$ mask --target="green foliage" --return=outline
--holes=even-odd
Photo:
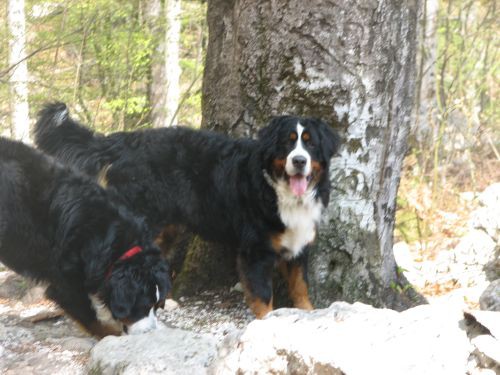
[[[149,86],[151,79],[151,64],[156,55],[157,42],[165,36],[162,22],[152,25],[145,12],[146,0],[93,0],[48,2],[44,0],[26,0],[26,20],[28,32],[28,53],[32,54],[28,60],[30,79],[30,111],[33,119],[43,103],[58,100],[66,102],[83,121],[105,132],[148,126],[151,107],[149,95]],[[205,51],[207,29],[205,21],[206,3],[184,0],[182,4],[180,63],[182,71],[180,86],[184,100],[179,112],[179,123],[197,126],[201,121],[201,81]],[[9,104],[8,75],[2,74],[8,67],[8,38],[6,26],[0,29],[0,119],[5,128],[8,123]],[[0,23],[6,25],[6,7],[0,7]]]
[[[413,285],[409,284],[402,285],[393,281],[391,281],[390,284],[390,288],[396,292],[399,293],[403,294],[407,292],[411,289],[414,289]]]
[[[468,130],[465,135],[473,138],[486,132],[489,137],[498,141],[500,135],[498,125],[500,121],[500,99],[498,95],[498,79],[500,71],[500,65],[498,53],[498,35],[499,31],[495,0],[472,1],[468,0],[447,0],[440,3],[437,38],[438,42],[438,58],[436,64],[436,77],[440,125],[444,127],[450,116],[463,118]],[[476,132],[479,126],[480,132]]]
[[[498,94],[500,66],[498,55],[498,43],[499,27],[495,0],[472,1],[468,0],[441,0],[439,4],[437,23],[437,60],[431,68],[435,73],[436,106],[430,106],[428,119],[432,129],[430,138],[412,149],[405,161],[404,176],[399,189],[395,233],[396,237],[410,243],[418,241],[423,249],[431,237],[443,232],[452,237],[456,233],[443,218],[442,212],[463,212],[463,203],[458,198],[459,191],[481,189],[479,180],[491,182],[495,177],[486,166],[491,160],[494,170],[500,159],[498,152],[500,148],[500,101]]]
[[[407,201],[402,197],[398,195],[397,202],[398,209],[396,214],[395,237],[403,239],[407,243],[411,243],[419,240],[418,220],[419,220],[418,216],[414,210],[412,210]]]

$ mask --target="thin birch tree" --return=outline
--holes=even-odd
[[[148,0],[145,5],[145,14],[151,33],[155,36],[156,42],[156,49],[151,61],[151,73],[149,91],[149,96],[151,108],[151,121],[154,127],[162,127],[172,125],[175,121],[178,111],[180,92],[180,88],[179,84],[181,71],[179,63],[180,35],[180,0],[166,0],[164,5],[158,0]]]
[[[13,138],[29,143],[30,141],[30,126],[28,96],[28,71],[26,55],[26,37],[25,4],[25,0],[9,0],[7,7],[7,19],[9,34],[9,64],[12,68],[9,75],[10,95],[11,117],[11,134]]]

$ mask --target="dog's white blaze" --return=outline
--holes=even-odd
[[[303,146],[302,139],[302,134],[305,128],[298,122],[296,127],[297,135],[297,142],[295,148],[291,151],[287,157],[285,166],[285,170],[288,175],[291,176],[295,175],[296,173],[295,167],[293,165],[293,158],[296,156],[302,156],[306,158],[306,164],[304,168],[303,174],[307,176],[311,173],[311,159],[310,155],[307,151]]]
[[[159,302],[160,298],[160,294],[158,285],[154,285],[156,286],[156,302]]]
[[[151,309],[148,316],[136,322],[129,326],[128,327],[128,334],[135,335],[133,334],[138,334],[147,332],[157,328],[157,319],[155,313],[154,308],[151,308]]]
[[[277,194],[278,202],[278,208],[280,217],[286,228],[281,238],[281,244],[287,251],[282,254],[285,259],[289,260],[300,255],[305,246],[314,240],[316,232],[316,228],[320,220],[323,207],[321,201],[315,198],[315,193],[314,189],[308,188],[303,196],[297,197],[292,194],[285,181],[280,181],[274,185]]]

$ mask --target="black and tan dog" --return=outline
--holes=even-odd
[[[35,128],[35,142],[40,149],[98,179],[105,180],[105,185],[118,191],[133,209],[144,215],[157,234],[167,225],[182,225],[206,239],[225,244],[238,250],[238,261],[240,277],[245,288],[247,302],[257,317],[262,317],[272,309],[272,269],[278,263],[288,281],[290,296],[297,308],[312,309],[307,290],[307,258],[309,245],[313,242],[322,210],[328,203],[330,190],[329,163],[338,146],[339,138],[325,123],[316,119],[287,116],[278,117],[260,131],[258,140],[235,140],[223,135],[180,127],[116,133],[106,136],[95,134],[69,117],[65,104],[55,103],[42,110]]]
[[[154,311],[161,304],[170,288],[170,283],[167,263],[161,258],[159,249],[152,242],[150,232],[143,219],[134,215],[121,204],[118,197],[114,197],[89,178],[60,165],[51,158],[21,143],[0,138],[0,261],[17,273],[48,284],[47,297],[55,301],[73,318],[92,334],[99,337],[109,334],[120,334],[122,325],[130,332],[138,332],[155,327]],[[95,303],[105,307],[119,323],[119,329],[98,319]]]

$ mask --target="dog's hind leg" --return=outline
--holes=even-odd
[[[55,302],[71,317],[87,331],[94,336],[101,338],[110,335],[120,335],[121,331],[109,324],[104,323],[98,320],[95,310],[93,309],[91,301],[88,295],[84,289],[79,287],[59,286],[52,284],[48,288],[46,292],[47,297]]]
[[[254,253],[250,255],[240,255],[238,258],[238,268],[241,282],[244,288],[245,297],[247,304],[258,319],[262,318],[273,309],[272,273],[276,256],[270,251],[269,253],[261,253],[257,258]]]

